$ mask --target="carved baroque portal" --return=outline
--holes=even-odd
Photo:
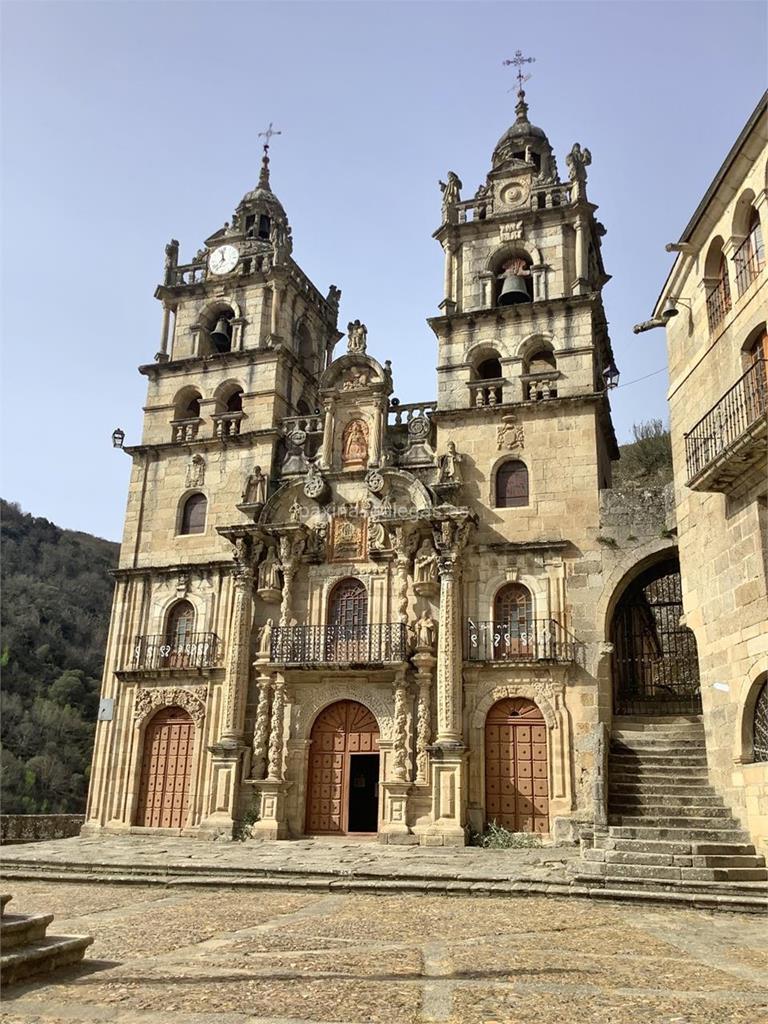
[[[342,438],[342,463],[345,468],[363,468],[367,466],[369,455],[369,446],[368,427],[364,419],[354,418],[348,423],[344,430]]]

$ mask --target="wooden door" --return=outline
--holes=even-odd
[[[349,794],[350,758],[358,754],[376,754],[379,749],[379,735],[377,722],[371,712],[361,704],[353,701],[342,701],[332,705],[319,714],[312,728],[307,799],[307,818],[306,829],[307,833],[347,834],[349,827]]]
[[[181,708],[173,706],[158,711],[148,724],[144,737],[139,798],[135,824],[148,827],[181,828],[185,826],[188,813],[189,790],[194,746],[194,724],[188,713]]]
[[[547,757],[546,726],[541,712],[535,704],[523,698],[507,698],[494,705],[487,716],[485,734],[486,819],[512,832],[529,832],[548,833],[549,827],[548,764]]]

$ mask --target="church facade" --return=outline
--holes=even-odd
[[[442,217],[435,236],[444,258],[444,296],[430,324],[436,339],[437,395],[409,405],[396,400],[393,367],[371,354],[386,345],[357,320],[338,331],[339,289],[318,290],[295,262],[289,221],[271,186],[266,147],[259,184],[189,263],[180,262],[177,241],[166,247],[161,347],[153,363],[140,367],[148,386],[142,442],[127,449],[133,466],[110,631],[85,831],[141,831],[228,838],[242,830],[265,839],[312,835],[378,835],[380,842],[460,845],[493,822],[513,832],[536,832],[566,843],[606,817],[606,744],[618,717],[701,711],[694,639],[678,620],[682,611],[673,517],[659,493],[619,495],[611,487],[611,468],[618,455],[607,395],[616,373],[601,295],[605,282],[597,208],[586,195],[590,152],[574,144],[563,180],[545,132],[531,123],[523,91],[518,93],[515,122],[496,144],[486,182],[468,199],[453,172],[442,185]]]

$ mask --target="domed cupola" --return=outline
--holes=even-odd
[[[517,170],[532,169],[537,180],[550,182],[559,182],[555,158],[547,136],[542,129],[530,123],[528,116],[528,105],[525,100],[525,93],[521,88],[518,92],[516,108],[516,120],[500,139],[494,150],[492,161],[492,172],[508,172]]]
[[[265,145],[258,183],[256,187],[245,194],[239,204],[233,217],[232,228],[246,239],[274,240],[275,231],[290,240],[290,229],[284,208],[271,189],[270,183],[268,145]]]

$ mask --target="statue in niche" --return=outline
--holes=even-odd
[[[271,654],[271,642],[273,630],[273,619],[269,618],[261,629],[259,637],[258,653],[259,659],[268,659]]]
[[[258,571],[258,595],[261,599],[270,603],[276,603],[280,601],[282,596],[282,584],[280,574],[280,564],[274,547],[270,547],[265,558],[260,565]]]
[[[414,627],[417,650],[434,650],[436,635],[436,624],[427,607],[416,622]]]
[[[463,457],[457,452],[455,443],[452,441],[447,442],[447,450],[445,454],[441,456],[439,462],[438,483],[456,484],[461,482],[461,472],[460,465]]]
[[[368,447],[368,429],[366,423],[361,419],[352,419],[344,429],[342,440],[342,463],[346,468],[363,467],[367,465],[369,452]]]
[[[247,504],[264,504],[266,497],[266,492],[267,478],[263,473],[260,466],[256,465],[251,473],[247,477],[242,496],[242,503]]]
[[[435,593],[438,588],[437,580],[438,576],[438,556],[429,538],[425,538],[421,543],[416,554],[414,564],[414,590],[418,595]]]
[[[367,345],[367,327],[358,319],[348,324],[348,353],[366,354]]]
[[[383,523],[379,520],[370,520],[368,530],[369,548],[372,550],[381,550],[387,547],[387,530]]]

